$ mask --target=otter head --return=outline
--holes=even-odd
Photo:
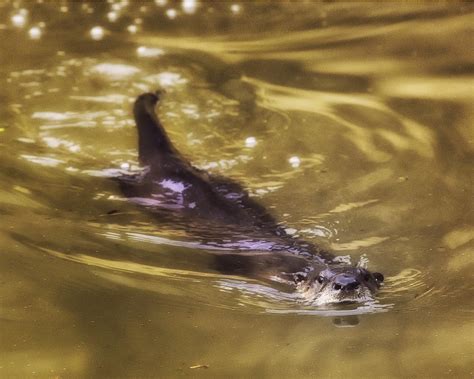
[[[320,269],[316,268],[306,273],[299,273],[295,274],[295,280],[298,291],[304,299],[304,301],[315,305],[321,305],[331,303],[354,302],[362,302],[372,300],[374,295],[380,287],[384,279],[383,275],[379,273],[372,273],[363,268],[344,265],[339,266],[327,266]]]

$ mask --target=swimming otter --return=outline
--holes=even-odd
[[[146,206],[151,211],[160,212],[167,211],[184,217],[194,223],[191,228],[211,229],[217,225],[223,225],[237,234],[260,238],[261,243],[254,239],[247,239],[231,254],[216,254],[216,268],[223,273],[240,274],[258,278],[264,278],[292,285],[303,300],[312,304],[321,304],[339,302],[358,302],[370,299],[377,291],[383,281],[383,275],[379,273],[372,273],[361,267],[355,267],[337,262],[332,254],[316,246],[288,235],[283,227],[235,181],[210,174],[194,167],[176,150],[166,133],[155,112],[155,108],[160,98],[160,92],[141,94],[135,102],[133,111],[138,133],[138,143],[139,161],[144,168],[138,175],[124,175],[118,178],[122,191],[128,198]]]

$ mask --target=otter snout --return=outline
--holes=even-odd
[[[355,276],[346,274],[338,274],[340,275],[336,275],[334,279],[333,278],[332,288],[337,291],[351,291],[355,290],[359,287],[361,283],[359,281]]]
[[[319,305],[332,303],[353,302],[361,302],[373,299],[373,295],[377,292],[383,281],[383,275],[379,273],[372,273],[363,268],[346,265],[332,266],[328,265],[321,270],[316,269],[305,276],[294,278],[297,284],[297,288],[305,299],[313,304]]]

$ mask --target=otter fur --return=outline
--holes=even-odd
[[[304,302],[312,304],[365,301],[373,298],[383,281],[383,274],[373,273],[362,267],[356,267],[338,262],[333,255],[324,249],[289,235],[285,230],[264,207],[252,198],[248,194],[240,184],[228,178],[210,174],[193,166],[173,145],[157,115],[155,107],[160,100],[161,92],[141,94],[135,101],[133,111],[138,133],[138,159],[143,168],[137,175],[124,175],[118,178],[123,194],[131,200],[140,199],[139,203],[151,211],[165,210],[188,220],[191,228],[203,230],[219,226],[241,235],[251,236],[253,241],[242,248],[235,248],[233,252],[228,254],[215,254],[216,269],[223,273],[244,275],[250,277],[284,282],[292,286]]]

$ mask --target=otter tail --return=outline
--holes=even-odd
[[[142,165],[148,165],[152,167],[163,163],[166,158],[177,154],[177,153],[159,120],[155,111],[155,106],[159,101],[162,94],[159,90],[155,93],[145,93],[139,96],[135,102],[133,110],[135,120],[138,131],[139,160]]]

